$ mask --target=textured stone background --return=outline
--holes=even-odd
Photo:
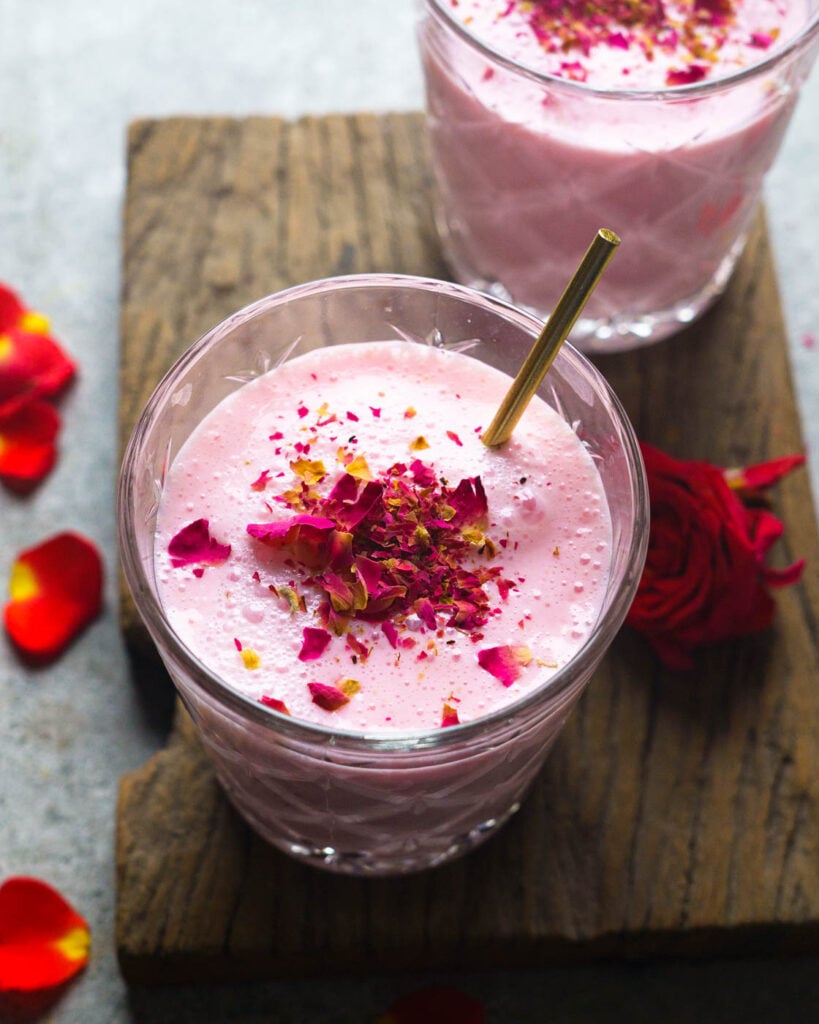
[[[413,29],[416,13],[414,0],[263,0],[143,0],[127,5],[108,0],[0,0],[0,278],[20,289],[30,304],[52,316],[54,330],[81,364],[81,377],[63,403],[62,459],[49,481],[25,501],[0,492],[0,580],[5,581],[15,551],[65,527],[82,529],[103,547],[108,571],[106,614],[55,666],[27,673],[0,639],[0,878],[17,873],[39,874],[61,888],[90,920],[95,945],[91,966],[47,1016],[57,1024],[303,1021],[370,1021],[397,995],[433,978],[404,977],[288,983],[219,992],[129,993],[118,977],[113,951],[113,877],[112,836],[117,779],[161,744],[163,724],[132,683],[117,630],[114,525],[120,211],[125,181],[125,125],[134,117],[200,113],[297,115],[368,109],[420,109],[422,90]],[[495,1021],[557,1021],[810,1020],[819,1004],[815,962],[678,964],[453,975],[448,978],[484,999]],[[814,495],[819,481],[819,351],[809,341],[819,330],[815,245],[819,215],[819,71],[814,71],[766,192],[797,387],[810,450]]]

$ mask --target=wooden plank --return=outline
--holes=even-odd
[[[622,634],[554,749],[520,814],[490,843],[464,860],[416,877],[380,881],[337,878],[297,864],[258,840],[229,807],[181,710],[168,748],[122,781],[117,816],[117,947],[123,971],[131,982],[257,978],[296,973],[448,964],[518,964],[589,955],[811,950],[819,948],[819,690],[816,685],[819,546],[807,478],[796,473],[775,490],[775,509],[789,524],[780,559],[805,556],[810,567],[801,584],[778,594],[778,623],[764,635],[720,645],[702,654],[696,672],[676,677],[661,669],[638,636]],[[200,333],[242,304],[290,283],[340,272],[387,271],[446,276],[430,212],[430,176],[421,115],[337,116],[288,123],[273,119],[176,119],[136,123],[129,137],[130,174],[125,215],[121,427],[124,438],[161,372]],[[767,233],[760,215],[728,294],[708,316],[675,339],[647,350],[599,360],[644,438],[678,454],[731,465],[802,449]],[[123,626],[133,650],[150,650],[129,602],[123,604]]]

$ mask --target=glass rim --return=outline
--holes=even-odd
[[[330,290],[393,288],[439,292],[492,311],[536,337],[544,323],[534,315],[493,296],[459,284],[413,275],[375,273],[327,277],[289,287],[256,300],[230,315],[202,335],[170,367],[154,389],[134,427],[123,454],[117,489],[117,528],[122,569],[137,610],[155,643],[167,645],[177,663],[206,693],[257,724],[303,742],[317,741],[349,751],[394,752],[447,748],[508,723],[541,702],[571,690],[573,684],[600,659],[623,623],[641,574],[624,571],[612,596],[607,599],[598,621],[600,626],[567,664],[520,699],[478,719],[445,728],[372,733],[334,728],[285,715],[231,688],[189,649],[168,622],[137,550],[133,495],[135,476],[133,469],[157,410],[167,401],[167,392],[183,371],[227,332],[284,303]],[[606,399],[619,426],[626,460],[630,469],[630,494],[635,514],[625,565],[642,564],[648,540],[648,489],[638,439],[620,401],[600,371],[566,341],[555,359],[580,371]]]
[[[652,100],[670,103],[683,99],[688,100],[719,92],[758,77],[808,47],[819,33],[819,8],[813,12],[799,31],[781,47],[755,63],[713,79],[682,85],[648,89],[608,89],[570,80],[547,72],[538,71],[495,50],[472,32],[444,6],[446,0],[424,0],[426,7],[443,19],[451,30],[463,40],[489,60],[540,85],[564,90],[571,94],[602,99],[628,102]]]

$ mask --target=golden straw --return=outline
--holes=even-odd
[[[619,237],[612,231],[604,228],[599,230],[532,348],[501,404],[492,422],[480,439],[489,447],[497,447],[509,440],[514,429],[549,368],[563,342],[568,335],[620,242]]]

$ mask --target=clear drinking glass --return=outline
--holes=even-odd
[[[811,68],[819,41],[819,0],[806,0],[805,26],[795,38],[754,65],[720,79],[660,90],[608,90],[526,69],[478,40],[460,21],[448,0],[424,0],[419,35],[426,84],[429,133],[437,188],[437,220],[446,257],[457,279],[547,316],[561,294],[566,266],[579,262],[589,238],[603,226],[622,236],[623,246],[597,288],[570,338],[585,351],[613,352],[660,340],[696,318],[722,293],[743,247],[764,177],[776,156],[801,86]]]
[[[263,299],[228,318],[193,345],[162,380],[139,419],[124,457],[119,488],[119,537],[124,571],[138,609],[191,716],[225,790],[242,815],[268,841],[297,858],[334,871],[361,874],[392,874],[418,870],[462,854],[490,836],[516,809],[555,738],[623,620],[641,575],[647,541],[647,498],[642,462],[633,430],[607,383],[586,359],[565,345],[540,389],[541,396],[581,433],[600,472],[613,523],[613,562],[603,607],[590,639],[569,664],[520,702],[476,721],[430,732],[370,736],[311,724],[283,715],[230,689],[178,639],[162,610],[154,574],[154,536],[157,510],[167,469],[196,424],[224,397],[286,357],[323,346],[401,338],[433,345],[479,338],[470,354],[510,374],[515,374],[542,325],[536,318],[489,296],[449,283],[401,276],[373,275],[338,278],[306,284]]]

